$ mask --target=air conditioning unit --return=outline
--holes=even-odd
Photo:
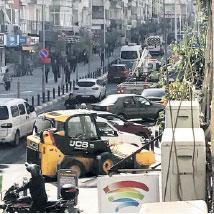
[[[200,109],[199,102],[197,101],[169,101],[167,105],[165,111],[165,126],[166,128],[200,128]],[[177,124],[176,121],[176,117],[177,119]],[[192,123],[193,123],[193,127],[192,127]],[[193,114],[193,118],[192,116]]]
[[[205,200],[206,184],[206,156],[205,135],[203,129],[199,128],[178,128],[174,129],[174,133],[172,128],[166,128],[163,133],[161,145],[161,164],[162,186],[162,197],[163,201],[176,201],[183,200],[181,201],[194,200]],[[176,147],[172,145],[173,141],[173,137]]]

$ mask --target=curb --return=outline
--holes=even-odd
[[[35,109],[36,113],[39,114],[49,111],[51,111],[55,110],[56,106],[61,104],[64,103],[64,102],[68,97],[70,93],[70,92],[66,94],[61,96],[62,97],[57,98],[53,100],[43,104],[44,105],[38,106],[36,106]]]

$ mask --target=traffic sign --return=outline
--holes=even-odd
[[[46,49],[44,48],[40,50],[39,53],[40,58],[47,58],[49,55],[49,51]]]

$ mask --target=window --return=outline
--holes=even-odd
[[[80,87],[91,87],[95,85],[95,82],[86,82],[88,81],[82,82],[83,81],[79,82],[76,84]]]
[[[133,98],[131,97],[126,97],[123,99],[123,103],[125,103],[127,107],[135,107],[135,102]]]
[[[5,120],[9,119],[9,114],[7,106],[0,106],[0,120]]]
[[[16,117],[19,116],[19,110],[17,106],[12,106],[10,107],[11,111],[12,117]]]
[[[90,116],[86,115],[84,115],[80,116],[72,117],[68,122],[68,136],[71,138],[73,138],[81,140],[91,140],[98,139],[98,137],[95,125]]]
[[[146,99],[142,97],[135,97],[136,103],[138,103],[142,105],[150,105],[150,102]]]
[[[29,104],[25,102],[26,109],[28,114],[30,114],[30,105]]]
[[[110,136],[115,136],[114,132],[115,134],[115,132],[113,128],[106,123],[104,122],[97,122],[97,125],[100,131],[102,136],[107,136],[112,137]]]
[[[19,114],[22,115],[26,114],[25,108],[23,104],[20,104],[18,105],[19,109]]]
[[[138,58],[138,56],[137,51],[122,51],[121,54],[121,58],[124,59],[129,59],[133,60]]]

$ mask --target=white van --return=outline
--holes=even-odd
[[[140,60],[142,53],[142,49],[141,45],[136,45],[134,42],[132,45],[132,43],[128,45],[126,45],[121,47],[120,57],[122,61],[135,61]]]
[[[0,143],[9,143],[15,146],[19,144],[20,142],[20,138],[29,134],[32,133],[34,124],[36,119],[37,115],[33,106],[30,106],[24,99],[10,98],[0,98]]]

